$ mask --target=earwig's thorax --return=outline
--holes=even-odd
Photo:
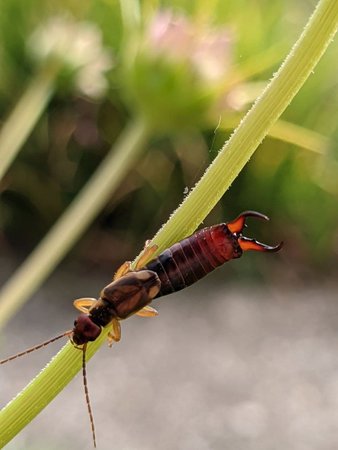
[[[107,326],[113,319],[117,317],[117,313],[114,306],[114,303],[112,302],[110,297],[106,297],[103,290],[100,297],[97,301],[89,311],[90,318],[95,324],[101,327]]]

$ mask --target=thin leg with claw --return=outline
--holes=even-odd
[[[153,317],[158,315],[158,311],[154,308],[148,305],[147,305],[137,312],[136,315],[140,316],[141,317]]]
[[[82,298],[74,300],[73,304],[75,308],[84,313],[88,314],[88,313],[90,309],[97,301],[97,299],[93,298]]]
[[[120,266],[116,272],[113,278],[113,282],[114,281],[122,277],[128,273],[134,270],[136,271],[142,269],[145,265],[152,257],[158,248],[158,246],[157,245],[153,245],[149,247],[145,247],[140,257],[137,261],[133,270],[131,267],[132,262],[128,261],[127,261]],[[151,241],[146,241],[146,246],[149,242]]]
[[[127,261],[121,265],[116,272],[113,278],[113,282],[114,281],[120,278],[126,274],[131,271],[131,262],[129,261]]]
[[[144,248],[144,249],[140,256],[135,265],[135,270],[139,270],[143,268],[146,264],[148,262],[151,260],[155,252],[156,252],[158,248],[159,247],[155,244]]]
[[[119,342],[121,338],[121,328],[120,323],[118,319],[114,318],[111,323],[112,327],[111,331],[108,334],[108,344],[110,348],[112,346],[114,342]]]

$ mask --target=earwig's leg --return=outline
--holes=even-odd
[[[75,308],[82,312],[87,314],[89,310],[97,301],[96,299],[92,298],[82,298],[74,300],[73,304]]]
[[[113,282],[114,281],[120,278],[126,274],[127,273],[131,271],[131,262],[129,261],[127,261],[121,265],[116,272],[113,278]]]
[[[119,267],[119,268],[116,272],[113,278],[113,282],[114,281],[122,277],[133,270],[138,270],[144,267],[147,261],[150,260],[152,255],[154,254],[158,247],[157,245],[154,245],[147,248],[145,247],[145,248],[143,252],[137,262],[134,269],[131,268],[131,262],[127,261]],[[148,239],[145,244],[146,247],[147,246],[150,241]]]
[[[136,315],[137,315],[141,317],[153,317],[158,315],[159,314],[157,310],[154,308],[148,305],[147,305],[137,312]]]
[[[120,323],[118,319],[114,318],[111,323],[112,327],[112,329],[108,334],[108,344],[110,348],[114,342],[119,342],[121,338],[121,330]]]
[[[121,337],[121,328],[119,320],[115,319],[113,321],[113,333],[114,339],[116,342],[120,341]]]
[[[135,265],[135,270],[138,270],[144,267],[147,262],[152,259],[152,257],[158,248],[159,247],[155,244],[154,244],[144,249],[141,255],[137,261]],[[149,242],[148,240],[146,243],[146,245],[148,241]]]
[[[83,345],[76,345],[71,339],[71,342],[73,346],[75,349],[83,351]]]

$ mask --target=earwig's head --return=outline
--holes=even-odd
[[[88,315],[84,314],[80,314],[74,322],[74,327],[72,331],[72,338],[71,338],[75,345],[82,345],[90,341],[95,341],[101,332],[101,327],[95,324]]]
[[[268,221],[269,219],[266,215],[253,211],[245,211],[238,216],[235,220],[226,224],[231,233],[237,238],[238,243],[242,251],[252,250],[266,252],[275,252],[279,251],[282,247],[283,243],[282,242],[276,246],[270,246],[259,242],[254,239],[242,236],[242,232],[245,226],[245,219],[248,217],[253,217]]]

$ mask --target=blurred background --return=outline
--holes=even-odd
[[[10,145],[14,156],[0,172],[0,279],[4,284],[78,196],[105,157],[117,150],[119,143],[140,119],[148,125],[138,158],[131,160],[118,183],[84,232],[77,234],[57,270],[15,315],[3,325],[0,341],[1,355],[11,354],[69,328],[74,316],[72,299],[83,296],[94,296],[108,283],[119,264],[134,257],[190,191],[288,53],[317,3],[313,0],[177,1],[168,2],[99,0],[95,2],[22,0],[8,0],[0,6],[0,162],[7,160]],[[230,220],[247,208],[263,212],[271,218],[270,224],[250,222],[246,234],[272,245],[284,240],[284,250],[276,255],[246,254],[241,260],[228,264],[195,287],[161,303],[159,319],[149,320],[134,319],[124,324],[122,344],[95,357],[87,369],[100,448],[139,449],[330,449],[338,444],[337,326],[338,198],[337,42],[333,42],[306,84],[221,201],[205,221],[204,226]],[[79,378],[7,448],[88,448],[92,445]],[[48,350],[0,369],[0,397],[2,406],[48,361]]]

